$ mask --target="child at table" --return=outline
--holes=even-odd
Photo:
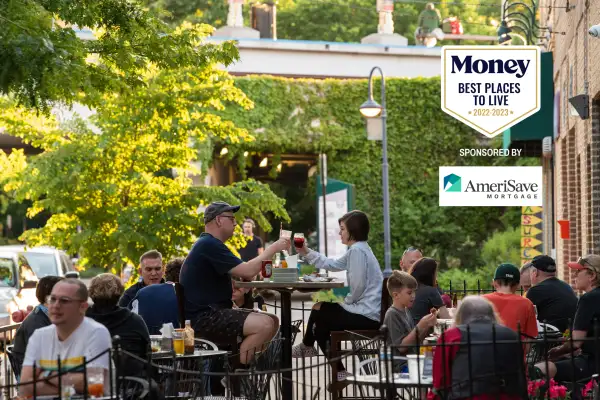
[[[412,347],[418,343],[421,344],[430,331],[437,323],[437,312],[435,308],[432,308],[431,313],[425,316],[415,325],[410,310],[415,298],[415,293],[418,285],[416,279],[406,272],[395,270],[392,275],[388,278],[387,284],[387,288],[393,300],[393,304],[387,311],[384,320],[384,324],[388,328],[387,341],[388,345],[393,346],[393,355],[398,356],[402,356],[416,353],[416,347]],[[401,372],[405,366],[407,362],[394,362],[394,368],[397,372]]]

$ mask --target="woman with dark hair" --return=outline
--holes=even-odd
[[[430,313],[432,308],[438,309],[438,319],[450,319],[450,314],[445,306],[437,287],[437,272],[438,264],[434,259],[425,257],[416,261],[411,268],[409,272],[418,282],[418,286],[414,303],[410,310],[412,315],[417,323],[421,318]]]
[[[318,352],[314,347],[315,340],[325,355],[329,356],[330,333],[334,331],[353,330],[369,330],[378,329],[380,325],[381,296],[383,277],[379,264],[370,247],[367,243],[370,226],[367,214],[356,210],[348,213],[339,219],[340,236],[342,243],[348,246],[347,252],[338,259],[331,259],[307,247],[305,241],[304,248],[296,248],[299,254],[303,255],[309,263],[313,264],[316,268],[334,271],[346,271],[349,289],[349,293],[341,304],[337,303],[317,303],[312,307],[302,343],[293,347],[292,353],[295,358],[318,356]],[[347,374],[341,362],[338,366],[338,380],[343,380]]]
[[[47,298],[51,293],[54,285],[65,278],[57,276],[45,276],[38,281],[36,289],[36,297],[40,304],[30,313],[17,330],[14,342],[13,353],[16,363],[14,366],[14,373],[19,381],[23,361],[26,349],[29,339],[35,330],[50,325],[51,323],[48,313],[47,302]]]

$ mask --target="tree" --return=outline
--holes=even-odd
[[[0,19],[2,26],[0,33],[0,94],[13,95],[20,103],[47,113],[56,102],[72,103],[76,101],[85,104],[94,105],[104,92],[125,92],[139,87],[144,84],[143,76],[149,65],[165,71],[189,66],[203,67],[215,62],[231,63],[239,54],[231,42],[222,46],[200,45],[199,39],[206,36],[213,28],[206,26],[189,24],[173,29],[150,12],[145,10],[137,3],[125,0],[86,0],[80,1],[56,0],[0,0]],[[97,40],[83,40],[76,36],[73,26],[90,27],[96,34]]]
[[[10,96],[0,98],[0,124],[7,132],[44,151],[28,160],[22,151],[0,152],[0,184],[5,194],[18,201],[30,200],[29,218],[45,211],[52,214],[44,227],[27,231],[22,237],[29,245],[50,244],[81,255],[83,262],[105,267],[121,266],[125,262],[133,263],[148,248],[158,248],[166,257],[185,253],[203,226],[197,208],[217,199],[243,205],[243,214],[252,217],[267,231],[271,229],[266,213],[288,220],[282,201],[266,186],[251,180],[236,183],[228,187],[192,186],[192,177],[204,175],[213,158],[213,140],[224,140],[234,143],[253,140],[252,136],[214,113],[230,105],[251,109],[253,103],[236,87],[227,73],[216,68],[219,63],[227,65],[239,56],[233,43],[214,45],[201,43],[212,28],[186,23],[172,30],[140,8],[127,2],[102,0],[98,2],[77,2],[9,3],[8,15],[12,17],[11,26],[31,24],[34,18],[41,23],[54,12],[64,21],[104,29],[97,42],[86,43],[76,38],[70,28],[43,27],[22,32],[30,42],[43,43],[60,51],[50,51],[40,59],[32,59],[35,47],[29,47],[19,60],[32,63],[2,76],[3,90]],[[76,100],[92,105],[97,113],[88,121],[78,118],[61,125],[51,113],[40,114],[56,102],[72,102]],[[14,29],[1,36],[4,63],[6,54],[23,54],[16,42],[19,37]],[[239,247],[245,239],[239,234],[229,245]],[[84,63],[88,54],[99,54],[94,64]],[[15,15],[16,10],[30,13],[23,16]]]
[[[227,73],[211,68],[202,69],[188,68],[176,72],[158,73],[147,78],[144,86],[134,92],[105,96],[92,120],[102,133],[94,133],[83,120],[72,125],[70,131],[62,131],[54,119],[41,117],[36,121],[32,112],[3,103],[1,108],[0,121],[9,131],[42,148],[45,152],[27,161],[22,152],[15,151],[10,156],[0,153],[0,163],[11,167],[5,179],[5,188],[14,192],[18,200],[31,199],[34,205],[29,209],[29,217],[47,209],[52,215],[45,227],[28,231],[22,236],[30,245],[47,244],[61,247],[70,252],[80,252],[85,261],[104,267],[122,265],[123,261],[134,263],[141,253],[150,248],[156,248],[168,257],[186,252],[203,226],[197,210],[200,205],[219,199],[243,205],[243,214],[253,217],[265,230],[271,230],[264,213],[271,211],[279,218],[288,219],[281,200],[265,186],[252,180],[236,183],[229,187],[193,186],[190,174],[197,174],[201,171],[190,166],[194,160],[205,164],[212,156],[211,141],[217,139],[237,142],[252,139],[246,132],[210,113],[210,109],[221,109],[228,103],[251,108],[251,103],[233,84]],[[165,176],[163,171],[176,170],[175,176]],[[233,245],[240,246],[239,238]]]

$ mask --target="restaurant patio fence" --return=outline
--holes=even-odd
[[[385,326],[379,337],[369,338],[354,335],[349,352],[341,357],[329,360],[319,358],[299,360],[291,370],[295,399],[310,400],[333,398],[331,382],[326,372],[329,364],[343,361],[351,375],[341,382],[342,392],[338,398],[351,399],[424,399],[429,398],[450,399],[471,398],[475,395],[487,394],[489,399],[599,399],[597,375],[576,379],[572,372],[580,368],[579,357],[565,359],[573,379],[561,382],[547,381],[543,376],[532,376],[552,363],[546,356],[548,350],[562,343],[573,343],[572,339],[542,337],[534,339],[525,339],[513,332],[507,336],[506,328],[490,323],[481,331],[482,324],[476,322],[461,328],[464,337],[457,341],[446,342],[446,338],[428,341],[425,346],[389,346],[385,340]],[[157,358],[151,353],[145,360],[120,349],[119,338],[115,336],[113,349],[108,349],[112,360],[109,382],[103,385],[104,396],[96,398],[117,399],[228,399],[273,400],[283,398],[281,388],[286,370],[280,367],[281,340],[277,339],[269,343],[267,348],[255,354],[255,360],[249,369],[241,370],[233,368],[240,354],[227,354],[222,357],[213,357],[211,352],[201,345],[197,350],[199,356],[190,359],[172,354],[168,357]],[[88,383],[88,364],[94,362],[93,358],[77,369],[83,376],[83,395],[62,398],[91,398],[92,381]],[[15,398],[18,387],[13,380],[7,380],[2,387],[4,398]],[[124,360],[137,366],[135,376],[123,376],[114,365],[123,365]],[[31,387],[28,398],[42,398],[34,389],[33,381],[20,383],[20,388]],[[68,385],[57,379],[58,393],[66,393]],[[600,336],[584,339],[599,348]],[[598,371],[600,358],[591,355],[594,370]],[[492,340],[482,340],[481,332],[488,332]],[[402,372],[404,362],[408,364],[408,372]],[[9,366],[5,366],[5,373],[12,373]],[[430,356],[434,346],[437,355]],[[66,370],[61,376],[75,370]],[[37,376],[35,365],[33,376]]]
[[[144,359],[121,350],[118,337],[109,351],[114,365],[134,364],[135,376],[124,376],[119,368],[112,367],[105,399],[158,399],[167,398],[190,399],[306,400],[371,399],[453,399],[468,398],[486,388],[490,391],[488,399],[600,399],[596,372],[600,371],[600,356],[587,354],[586,365],[593,373],[580,379],[575,372],[581,370],[580,358],[566,357],[570,362],[563,363],[563,370],[569,372],[572,379],[556,382],[544,378],[539,371],[549,369],[548,350],[565,343],[573,343],[573,338],[566,338],[542,324],[543,329],[536,339],[516,334],[514,338],[506,338],[504,328],[493,325],[491,337],[482,337],[480,332],[465,328],[459,338],[449,342],[431,337],[428,333],[425,345],[408,347],[391,346],[386,341],[386,328],[368,335],[363,332],[338,332],[339,344],[333,351],[334,357],[327,359],[321,352],[318,357],[293,359],[292,368],[282,368],[281,347],[286,344],[279,337],[255,355],[255,361],[249,369],[239,369],[239,355],[233,351],[216,351],[217,347],[206,341],[196,340],[196,356],[190,357],[150,353]],[[14,399],[18,389],[13,369],[10,349],[18,324],[0,327],[2,355],[1,395],[5,399]],[[292,307],[294,317],[292,341],[298,343],[313,302],[300,302],[300,307]],[[469,289],[465,283],[444,288],[452,298],[493,292],[482,285]],[[592,345],[596,354],[600,348],[600,329],[596,329],[596,336],[583,340]],[[282,305],[276,300],[266,306],[269,312],[280,315]],[[338,382],[339,362],[351,374]],[[508,388],[517,390],[510,397],[501,394]],[[292,386],[292,399],[283,388],[284,384]],[[82,399],[90,398],[88,392],[83,391]],[[433,348],[437,357],[431,357]],[[20,382],[22,388],[27,382]]]

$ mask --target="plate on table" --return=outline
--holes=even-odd
[[[330,277],[321,277],[308,275],[304,275],[303,277],[303,281],[306,282],[321,283],[326,282],[330,282],[334,280],[336,278]]]

